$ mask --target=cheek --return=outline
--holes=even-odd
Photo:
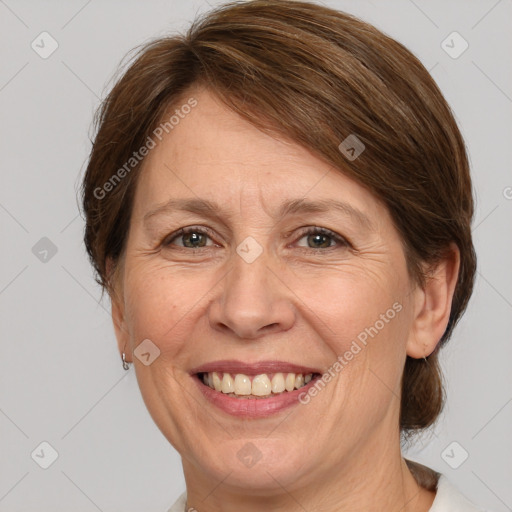
[[[358,340],[362,343],[390,331],[395,335],[402,330],[405,317],[403,313],[403,302],[404,292],[399,285],[399,281],[394,277],[385,273],[375,274],[352,268],[347,268],[310,275],[294,282],[293,287],[299,297],[304,299],[304,305],[301,309],[303,316],[307,316],[311,324],[316,325],[321,331],[322,337],[331,343],[337,354],[347,349],[353,340]]]
[[[190,321],[200,309],[203,300],[208,300],[208,291],[214,287],[215,280],[209,278],[207,273],[196,273],[192,276],[184,271],[166,268],[158,265],[147,265],[135,268],[125,282],[125,297],[126,317],[130,334],[135,345],[143,339],[150,338],[162,351],[175,352],[180,349],[180,340],[186,339],[186,333],[191,331]]]
[[[344,405],[339,409],[363,412],[370,417],[378,416],[398,392],[405,355],[405,346],[410,322],[406,300],[406,290],[396,274],[360,272],[348,268],[346,272],[331,272],[323,276],[310,277],[309,283],[305,280],[295,283],[298,296],[306,298],[302,313],[329,347],[332,359],[330,366],[338,384],[330,388],[334,394],[333,402]]]

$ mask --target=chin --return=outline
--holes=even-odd
[[[216,481],[222,481],[226,485],[242,489],[255,495],[261,494],[267,495],[273,491],[277,493],[282,493],[283,486],[288,489],[296,486],[306,475],[312,473],[306,469],[315,467],[314,460],[309,464],[304,459],[305,451],[296,448],[303,444],[281,439],[254,439],[246,438],[226,441],[204,451],[202,451],[202,455],[208,452],[208,458],[196,459],[198,465]]]

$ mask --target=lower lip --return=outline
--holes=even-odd
[[[316,378],[301,388],[290,392],[286,392],[267,398],[251,399],[237,398],[229,396],[221,392],[216,391],[202,383],[195,374],[193,379],[203,395],[207,400],[228,414],[235,416],[247,418],[258,418],[267,417],[282,411],[294,405],[300,404],[298,397],[307,392],[312,385],[316,382]]]

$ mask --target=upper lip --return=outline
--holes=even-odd
[[[270,360],[248,363],[237,360],[219,360],[207,363],[194,368],[190,372],[191,374],[215,372],[215,371],[236,374],[254,375],[267,373],[275,373],[280,372],[308,374],[313,373],[321,373],[321,370],[284,361]]]

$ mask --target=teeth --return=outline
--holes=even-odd
[[[252,395],[259,396],[263,396],[270,395],[272,390],[271,389],[271,382],[269,378],[266,374],[262,374],[254,377],[252,383]]]
[[[231,376],[227,373],[225,373],[222,380],[221,389],[222,393],[233,393],[235,390],[234,385],[234,381]]]
[[[234,391],[236,395],[251,395],[251,382],[248,376],[241,374],[236,374],[234,382]]]
[[[234,377],[228,373],[214,372],[202,373],[203,383],[216,391],[241,397],[245,396],[266,397],[284,392],[289,392],[302,387],[307,384],[312,380],[313,374],[277,373],[269,375],[265,374],[261,374],[251,377],[244,374],[235,374]]]
[[[212,376],[213,386],[216,391],[221,391],[222,387],[222,382],[217,372],[213,372]]]
[[[291,373],[288,373],[285,380],[285,389],[288,391],[293,391],[293,390],[295,386],[295,374]]]
[[[273,377],[271,383],[271,391],[274,393],[280,393],[284,391],[285,389],[285,382],[284,378],[283,373],[276,373]]]

